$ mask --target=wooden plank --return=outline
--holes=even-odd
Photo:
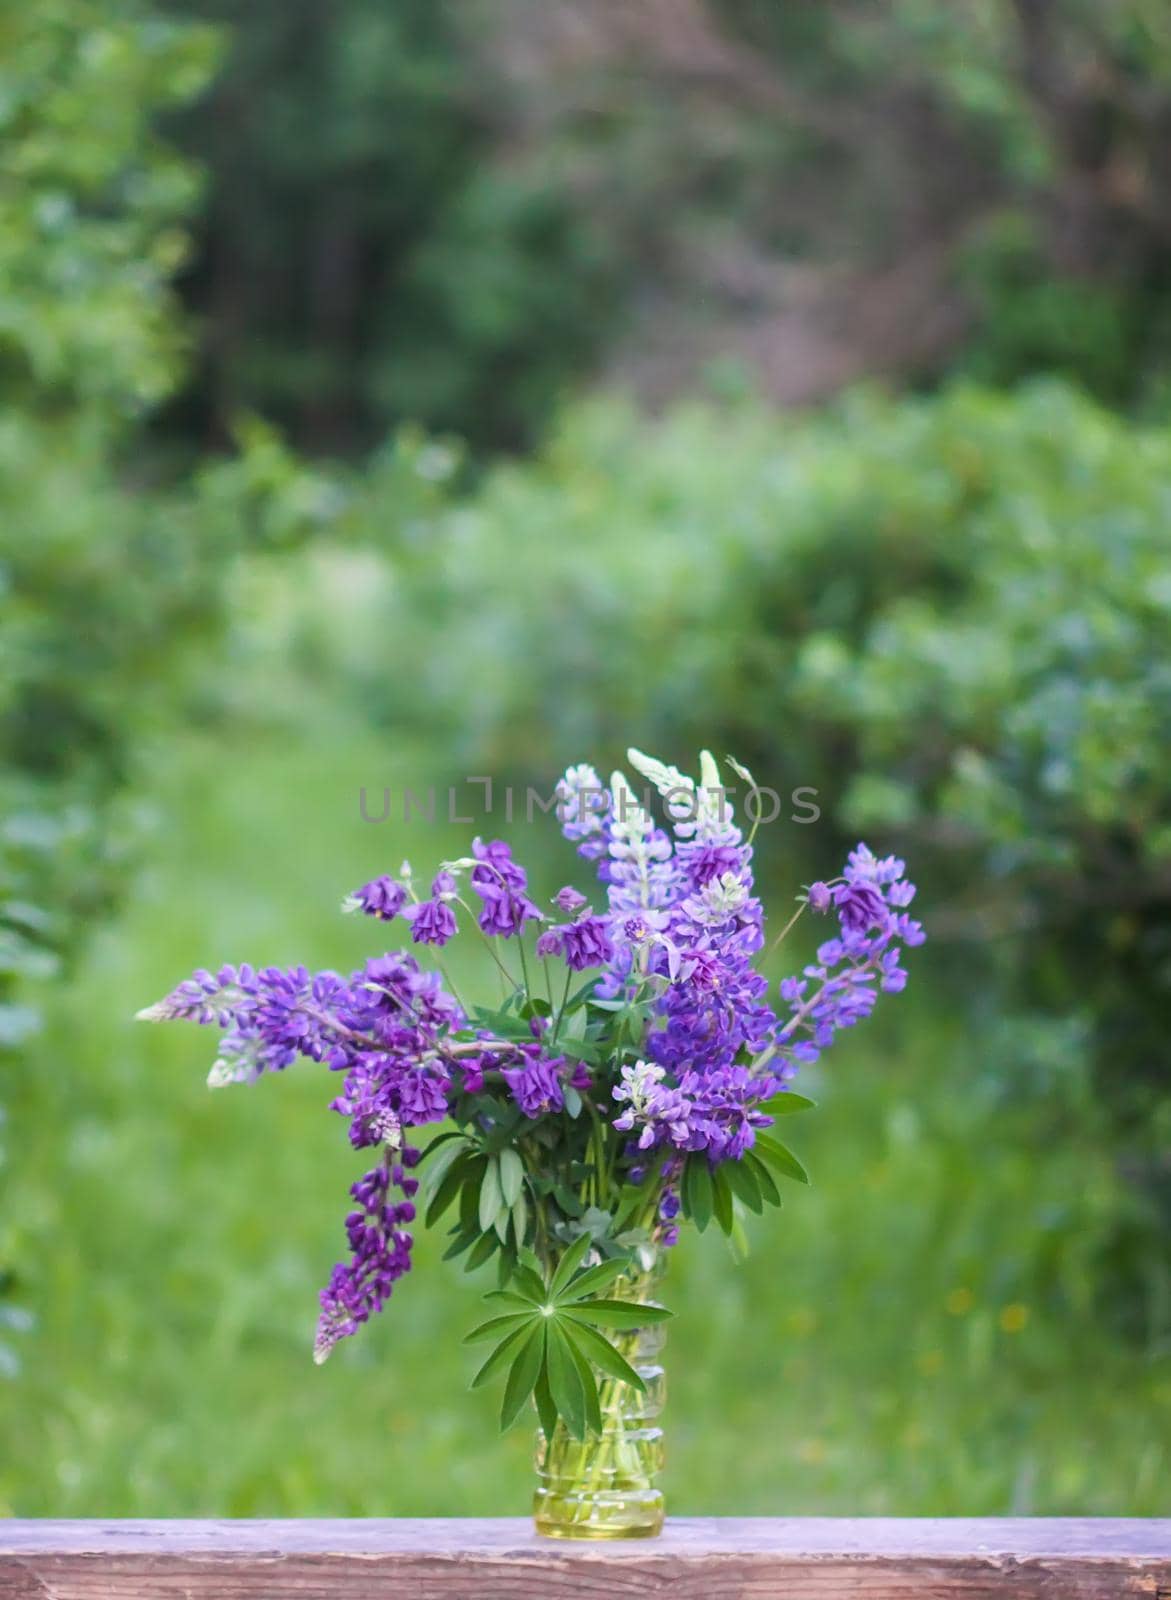
[[[1171,1520],[1085,1519],[679,1519],[658,1540],[593,1544],[539,1540],[524,1520],[0,1522],[0,1595],[5,1600],[328,1600],[630,1600],[670,1596],[672,1600],[987,1600],[1121,1600],[1128,1596],[1171,1600]]]

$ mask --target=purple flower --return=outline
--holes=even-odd
[[[866,933],[872,928],[885,926],[890,915],[887,905],[880,891],[874,884],[863,881],[841,883],[834,888],[833,897],[843,929],[849,932]]]
[[[345,1219],[351,1259],[335,1266],[320,1299],[320,1313],[313,1358],[321,1364],[339,1340],[356,1332],[389,1299],[394,1283],[410,1269],[413,1239],[401,1226],[415,1217],[415,1209],[409,1200],[396,1204],[389,1200],[391,1173],[381,1164],[354,1184],[350,1192],[358,1206]]]
[[[403,909],[406,899],[406,891],[402,884],[384,874],[355,891],[351,899],[362,911],[383,921],[392,921]]]
[[[512,860],[510,848],[505,842],[497,840],[486,844],[478,838],[473,841],[473,854],[477,862],[471,873],[471,883],[484,905],[478,920],[481,929],[490,936],[512,937],[520,934],[527,920],[544,920],[540,911],[527,896],[527,878],[524,870]]]
[[[428,899],[406,909],[404,915],[410,923],[412,941],[442,947],[456,935],[458,927],[455,915],[450,906],[443,899]]]
[[[614,951],[607,920],[599,916],[590,916],[573,923],[559,925],[545,931],[538,937],[536,949],[539,956],[557,955],[562,957],[570,969],[577,971],[603,965],[612,959]]]
[[[588,904],[587,899],[571,886],[565,886],[559,890],[553,901],[563,913],[570,916],[574,915]]]
[[[521,1052],[526,1058],[523,1067],[503,1068],[503,1075],[515,1100],[526,1117],[534,1119],[549,1111],[558,1111],[564,1106],[564,1091],[560,1070],[565,1066],[564,1058],[548,1058],[541,1055],[536,1047],[523,1047]]]
[[[809,886],[807,894],[807,902],[811,910],[820,914],[829,910],[833,900],[833,895],[827,884],[819,880]]]

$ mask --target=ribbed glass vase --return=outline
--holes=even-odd
[[[663,1323],[639,1329],[603,1332],[641,1376],[647,1392],[605,1376],[598,1382],[603,1431],[577,1442],[559,1422],[550,1441],[538,1430],[536,1456],[537,1487],[533,1498],[536,1532],[549,1537],[595,1540],[652,1537],[662,1532],[665,1498],[655,1483],[663,1462],[662,1431],[657,1421],[665,1399],[665,1380],[660,1358],[666,1336]],[[608,1296],[641,1304],[658,1304],[654,1294],[662,1272],[660,1268],[619,1280]]]

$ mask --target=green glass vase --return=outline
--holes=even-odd
[[[537,1533],[553,1538],[602,1540],[654,1537],[663,1530],[664,1496],[656,1481],[663,1462],[662,1430],[657,1423],[665,1398],[665,1381],[661,1359],[666,1327],[661,1323],[643,1328],[619,1331],[601,1330],[639,1374],[646,1386],[644,1394],[631,1385],[603,1375],[598,1383],[603,1432],[576,1441],[559,1421],[550,1440],[538,1430],[536,1454],[537,1485],[534,1496],[534,1516]],[[609,1296],[641,1304],[658,1304],[654,1293],[662,1272],[658,1270],[621,1279]]]

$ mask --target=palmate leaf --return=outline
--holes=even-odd
[[[567,1337],[556,1319],[550,1319],[547,1330],[546,1345],[546,1359],[549,1387],[553,1401],[570,1434],[577,1439],[583,1439],[586,1431],[586,1401],[581,1375],[570,1349]]]
[[[565,1320],[558,1325],[579,1375],[585,1406],[585,1426],[596,1435],[602,1435],[603,1424],[597,1380],[591,1364],[574,1336],[576,1331]]]
[[[550,1391],[546,1369],[543,1367],[534,1387],[534,1397],[541,1423],[542,1429],[547,1439],[551,1439],[558,1419],[558,1413]]]
[[[588,1269],[569,1284],[568,1288],[560,1297],[559,1303],[570,1304],[584,1299],[608,1287],[629,1268],[629,1258],[624,1255]]]
[[[476,1388],[480,1387],[499,1371],[515,1352],[521,1341],[526,1335],[526,1325],[519,1325],[493,1349],[472,1380],[471,1387]]]
[[[549,1283],[548,1295],[551,1302],[556,1301],[567,1287],[574,1274],[582,1264],[592,1245],[592,1237],[588,1232],[578,1238],[564,1254]]]
[[[546,1330],[544,1324],[534,1326],[521,1341],[519,1350],[509,1370],[500,1415],[500,1426],[504,1432],[512,1425],[532,1391],[542,1368],[546,1342]]]
[[[532,1322],[532,1312],[527,1308],[523,1311],[514,1311],[491,1318],[475,1327],[464,1336],[462,1344],[469,1345],[509,1333],[519,1328],[522,1323]]]
[[[645,1327],[668,1319],[674,1314],[662,1307],[612,1300],[587,1300],[566,1308],[566,1312],[589,1322],[622,1329],[635,1329]]]
[[[760,1159],[775,1171],[786,1177],[808,1185],[810,1181],[808,1174],[794,1154],[783,1144],[759,1133],[756,1138],[754,1147]]]
[[[570,1337],[594,1365],[608,1375],[645,1393],[646,1386],[639,1374],[612,1344],[579,1316],[572,1308],[567,1308],[564,1314],[565,1322],[571,1325],[566,1330]]]

